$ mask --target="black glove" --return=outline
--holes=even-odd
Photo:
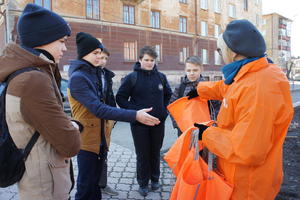
[[[199,129],[199,133],[198,140],[202,140],[202,135],[204,131],[209,127],[207,126],[202,124],[194,123],[194,126],[198,128]]]
[[[189,91],[186,96],[188,96],[188,100],[190,100],[191,99],[199,96],[196,89],[193,89]]]

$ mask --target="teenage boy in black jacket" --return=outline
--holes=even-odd
[[[99,70],[102,70],[104,75],[103,84],[101,84],[105,86],[106,102],[109,106],[116,107],[116,103],[112,87],[113,83],[113,82],[112,78],[116,75],[114,73],[105,67],[107,63],[110,54],[108,50],[109,49],[103,48],[102,53],[101,51],[100,57]],[[105,193],[109,195],[115,196],[119,194],[119,193],[107,184],[107,158],[103,164],[103,167],[99,182],[99,185],[101,189],[102,193]],[[106,131],[105,134],[107,142],[108,148],[110,144],[111,134],[112,129]],[[116,122],[112,120],[108,120],[108,124],[112,126],[113,127],[115,123]]]
[[[160,150],[162,146],[164,135],[164,123],[167,116],[168,115],[166,107],[168,105],[172,92],[165,75],[158,71],[155,61],[157,54],[153,48],[149,46],[146,46],[141,49],[139,58],[134,67],[134,71],[125,77],[124,81],[120,87],[116,96],[117,103],[122,108],[138,110],[145,107],[151,107],[153,108],[149,114],[160,119],[160,124],[152,127],[136,122],[131,123],[131,129],[133,137],[137,158],[137,180],[140,187],[138,191],[142,196],[146,196],[149,192],[148,185],[149,180],[151,180],[151,189],[155,190],[159,189],[160,163]]]

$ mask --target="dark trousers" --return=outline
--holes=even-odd
[[[77,156],[78,169],[77,186],[77,191],[75,195],[75,200],[98,200],[102,198],[101,193],[101,191],[99,185],[99,178],[106,158],[104,156],[100,156],[97,154],[88,151],[80,150]]]
[[[152,182],[158,182],[160,174],[160,150],[162,146],[163,142],[164,134],[164,122],[162,122],[158,125],[153,127],[144,125],[139,123],[131,123],[131,129],[132,133],[137,157],[137,181],[140,186],[143,187],[149,186],[148,185],[150,178]]]
[[[107,159],[103,164],[102,172],[101,173],[99,183],[100,188],[105,188],[107,185],[107,166],[108,168],[107,163]]]

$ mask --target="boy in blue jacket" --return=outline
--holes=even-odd
[[[139,61],[135,63],[134,72],[133,72],[126,76],[117,93],[116,98],[118,105],[122,108],[138,110],[144,107],[152,107],[153,109],[148,113],[158,118],[161,122],[160,124],[153,126],[144,125],[138,122],[130,122],[137,158],[137,180],[140,187],[138,191],[142,196],[147,196],[149,191],[148,184],[151,179],[151,189],[155,190],[159,189],[160,163],[160,150],[162,146],[164,135],[164,123],[167,116],[168,115],[166,107],[168,105],[172,92],[165,75],[158,71],[155,61],[157,54],[153,48],[149,46],[145,46],[140,51]]]
[[[105,133],[111,130],[109,120],[132,122],[138,121],[149,126],[157,125],[161,122],[156,118],[146,113],[152,109],[128,110],[122,109],[110,106],[110,94],[108,91],[108,85],[105,81],[105,76],[108,76],[108,71],[103,71],[99,66],[101,54],[104,47],[100,41],[88,33],[81,32],[76,35],[76,40],[78,59],[71,62],[69,70],[69,81],[68,96],[72,113],[74,118],[83,124],[84,130],[81,135],[81,147],[77,157],[78,166],[77,189],[75,196],[75,200],[90,200],[101,199],[101,191],[99,185],[99,178],[103,168],[104,163],[107,157],[108,143]]]

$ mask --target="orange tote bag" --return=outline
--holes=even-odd
[[[193,131],[199,129],[195,127],[192,127],[188,129],[183,133],[181,135],[175,142],[165,155],[164,158],[164,159],[172,170],[175,175],[176,176],[177,176],[186,157],[189,150],[190,141],[191,139],[191,135]]]
[[[198,128],[197,128],[193,126],[189,128],[184,132],[181,135],[175,142],[164,156],[164,159],[172,170],[175,176],[177,176],[187,155],[188,154],[191,143],[191,136],[194,131],[198,131]],[[210,126],[215,122],[211,120],[211,121],[200,123],[205,125]],[[201,141],[198,141],[199,148],[201,148]]]
[[[178,177],[172,191],[170,198],[170,200],[194,200],[197,195],[202,183],[203,183],[203,174],[201,166],[199,160],[194,158],[196,153],[197,153],[195,149],[193,147],[188,153],[183,165],[182,170],[178,176]]]
[[[167,108],[179,127],[182,132],[185,132],[186,130],[194,125],[194,123],[200,123],[204,122],[209,121],[211,120],[210,116],[209,111],[207,100],[199,98],[199,97],[188,100],[187,97],[183,97],[170,104]]]
[[[208,164],[200,157],[199,161],[202,168],[203,176],[203,182],[198,191],[197,198],[195,199],[204,200],[230,200],[233,190],[233,186],[226,181],[223,176],[219,174],[212,170],[212,159],[210,162],[210,157],[208,163]],[[209,157],[213,154],[209,152]]]

